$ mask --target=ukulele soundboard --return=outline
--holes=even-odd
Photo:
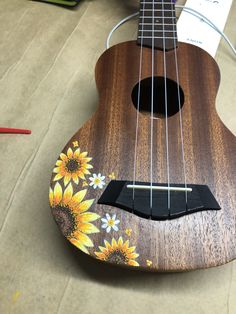
[[[99,94],[99,106],[94,114],[67,143],[56,161],[52,172],[49,197],[52,214],[63,235],[75,246],[84,253],[96,259],[109,264],[149,271],[184,271],[221,265],[236,259],[236,196],[235,192],[236,180],[236,138],[224,125],[216,112],[215,101],[220,82],[220,70],[214,58],[204,50],[188,43],[183,43],[178,40],[174,2],[169,0],[141,0],[138,27],[137,41],[124,42],[114,46],[104,52],[98,60],[95,71],[96,82]],[[78,98],[78,103],[84,100]]]

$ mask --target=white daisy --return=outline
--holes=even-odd
[[[113,214],[112,218],[107,212],[106,217],[105,219],[105,217],[100,220],[103,222],[103,223],[101,227],[104,229],[106,229],[106,231],[108,234],[111,230],[112,228],[114,231],[118,231],[119,230],[117,225],[120,223],[120,220],[116,220],[116,214]]]
[[[91,183],[88,185],[93,186],[94,189],[98,188],[102,189],[105,184],[104,179],[105,181],[105,176],[102,176],[101,173],[97,173],[99,174],[93,174],[93,176],[89,178],[91,182]]]

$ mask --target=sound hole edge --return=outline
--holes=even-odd
[[[150,77],[143,79],[140,83],[138,82],[134,87],[132,93],[132,100],[134,107],[138,110],[139,105],[139,112],[151,115],[152,111],[152,85],[153,87],[153,116],[157,118],[164,118],[173,116],[181,110],[184,104],[184,93],[182,87],[174,81],[170,79],[159,76],[155,76],[154,78]],[[167,115],[166,112],[166,106],[167,108]]]

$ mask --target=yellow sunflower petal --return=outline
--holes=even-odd
[[[53,173],[59,173],[60,171],[60,167],[56,167],[53,169]]]
[[[72,198],[73,205],[74,204],[79,204],[84,198],[87,192],[87,190],[85,189],[83,190],[82,190],[76,193]]]
[[[61,202],[62,198],[62,190],[61,185],[57,182],[54,188],[54,204],[57,205]]]
[[[113,237],[112,240],[112,248],[116,249],[117,247],[117,243],[115,239]],[[120,241],[120,238],[119,239]]]
[[[131,260],[130,261],[129,260],[127,264],[133,266],[138,266],[140,265],[136,262],[137,261]]]
[[[104,240],[105,247],[110,251],[111,249],[112,251],[112,246],[110,244],[107,240]]]
[[[53,181],[57,181],[61,179],[62,178],[64,177],[59,173],[54,177]]]
[[[68,204],[70,201],[72,197],[73,193],[73,188],[71,182],[67,187],[64,192],[63,198],[63,202],[64,204]]]
[[[75,173],[73,173],[72,176],[72,178],[75,184],[78,184],[79,182],[78,175]]]
[[[93,167],[93,166],[89,164],[85,164],[84,167],[87,169],[92,169]]]
[[[68,157],[63,153],[61,153],[60,156],[61,160],[66,161],[68,160]]]
[[[60,166],[62,164],[62,160],[57,160],[56,165],[56,166]]]
[[[118,242],[118,247],[121,248],[122,248],[123,244],[123,240],[122,237],[119,237]],[[128,241],[127,239],[126,243]]]
[[[129,247],[129,240],[125,241],[125,243],[123,245],[124,250],[127,250]]]
[[[106,255],[102,254],[104,253],[98,252],[94,252],[97,257],[101,260],[105,260],[106,259]]]
[[[52,208],[53,204],[53,191],[50,186],[49,195],[49,199],[50,205]]]
[[[69,159],[73,158],[73,152],[71,148],[68,148],[67,153],[67,155]]]
[[[60,169],[59,173],[63,176],[65,176],[65,175],[67,172],[66,167],[65,169],[64,161],[62,165],[58,167]]]
[[[90,223],[81,223],[83,224],[78,224],[78,227],[80,231],[86,234],[98,233],[99,231],[99,229],[97,227]]]
[[[84,174],[90,174],[90,173],[87,169],[83,168],[82,167],[82,172],[80,169],[78,172],[79,177],[81,174],[84,178]]]
[[[79,157],[82,158],[86,157],[88,154],[88,152],[82,152]],[[90,161],[92,159],[91,157]]]
[[[136,248],[134,245],[133,247],[131,247],[127,248],[127,252],[130,253],[134,252]]]
[[[88,250],[86,248],[81,242],[77,240],[72,238],[73,239],[69,239],[72,244],[74,245],[82,251],[87,254],[89,254]]]
[[[83,232],[77,231],[75,233],[76,236],[74,237],[79,241],[85,246],[89,247],[93,247],[94,246],[92,241],[91,240],[87,235],[82,233]]]
[[[82,179],[85,180],[85,177],[83,172],[79,172],[78,176]]]
[[[91,206],[94,201],[94,199],[90,199],[92,200],[88,200],[81,202],[78,208],[79,212],[81,213],[87,211]]]
[[[140,255],[136,253],[130,253],[132,254],[127,254],[127,257],[130,259],[135,259]]]
[[[81,159],[82,163],[87,163],[91,161],[93,159],[89,157],[86,158],[83,158]]]
[[[85,212],[87,213],[83,213],[79,215],[79,221],[82,223],[91,222],[96,220],[101,217],[98,214],[89,212]]]
[[[64,185],[66,186],[69,182],[71,179],[71,175],[72,174],[68,173],[64,176]]]
[[[109,252],[107,249],[101,246],[99,246],[100,251],[105,254],[108,254]]]
[[[74,158],[79,158],[80,154],[80,148],[79,148],[75,150],[74,154]]]

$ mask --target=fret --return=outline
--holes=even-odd
[[[157,18],[166,19],[174,19],[172,20],[176,19],[176,17],[168,16],[149,16],[151,17],[147,16],[140,16],[140,18],[145,19],[153,19]]]
[[[139,11],[152,12],[164,12],[162,11],[167,12],[173,12],[173,10],[168,10],[154,9],[155,10],[151,9],[142,9]]]
[[[163,23],[160,24],[161,23],[141,23],[143,22],[139,23],[139,25],[149,25],[154,26],[152,25],[159,26],[160,25],[162,27],[164,26],[162,25],[167,26],[173,26],[173,24]]]
[[[142,38],[151,39],[155,38],[153,39],[166,39],[164,40],[172,39],[176,39],[176,40],[179,38],[175,37],[158,37],[154,36],[156,37],[150,36],[139,36],[137,37],[141,39]]]
[[[138,43],[148,47],[153,47],[153,43],[155,49],[162,49],[168,50],[176,48],[177,44],[177,33],[175,8],[175,4],[169,0],[168,2],[164,0],[151,2],[150,0],[146,2],[147,1],[142,0],[140,3],[140,10],[138,26]],[[165,39],[168,41],[165,43]]]
[[[168,2],[162,1],[164,2],[160,1],[154,2],[150,2],[140,1],[140,4],[153,4],[151,5],[155,4],[156,6],[156,4],[163,5],[161,4],[166,5],[174,5],[174,3],[172,2]]]
[[[177,31],[175,30],[162,30],[164,29],[160,30],[154,30],[152,29],[148,30],[144,29],[142,30],[138,30],[138,32],[156,32],[167,33],[165,32],[170,33],[177,33]]]

